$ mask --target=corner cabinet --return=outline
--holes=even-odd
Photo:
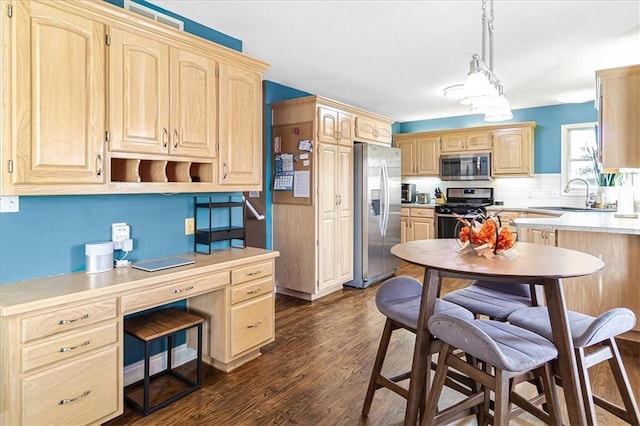
[[[640,138],[640,64],[612,69],[596,71],[598,93],[597,97],[599,116],[599,143],[601,152],[603,167],[608,168],[640,168],[640,149],[638,145]]]
[[[10,107],[2,109],[2,194],[14,195],[86,194],[245,191],[262,189],[262,75],[268,64],[243,54],[147,19],[106,2],[32,1],[4,1],[12,10],[12,14],[2,14],[2,103]]]

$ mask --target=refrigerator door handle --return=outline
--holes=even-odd
[[[389,212],[389,198],[388,175],[386,161],[382,161],[381,166],[381,208],[380,233],[382,237],[386,236]]]

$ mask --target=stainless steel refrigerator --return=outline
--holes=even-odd
[[[389,252],[393,246],[401,242],[401,158],[399,149],[361,143],[355,143],[354,149],[354,279],[345,285],[364,288],[395,274],[400,261]]]

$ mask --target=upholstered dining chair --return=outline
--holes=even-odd
[[[620,354],[615,337],[630,330],[635,326],[636,318],[633,312],[626,308],[615,308],[595,317],[572,311],[568,311],[568,319],[578,365],[578,371],[588,424],[593,426],[595,417],[595,408],[594,403],[632,425],[640,425],[640,414]],[[601,397],[593,395],[589,377],[588,368],[607,360],[608,361],[625,408],[620,407]],[[508,318],[508,322],[536,333],[552,340],[552,332],[548,313],[546,307],[532,307],[514,311]],[[594,349],[587,352],[587,348]]]
[[[372,372],[362,411],[362,416],[368,416],[375,392],[379,389],[386,388],[403,397],[408,399],[408,389],[397,383],[409,379],[410,371],[391,377],[382,375],[382,369],[393,331],[402,329],[415,333],[417,328],[419,311],[421,301],[422,285],[417,279],[407,276],[398,276],[389,279],[380,286],[376,294],[376,306],[381,313],[386,316],[386,320]],[[465,309],[454,304],[436,298],[435,312],[447,312],[459,317],[473,319],[473,314]],[[452,374],[447,382],[447,386],[466,394],[471,393],[471,385],[458,375]],[[436,352],[440,346],[432,345]]]
[[[465,308],[473,313],[477,317],[482,316],[486,316],[493,320],[505,321],[509,314],[519,309],[538,305],[535,290],[535,286],[523,283],[517,284],[511,284],[487,281],[477,280],[467,287],[451,292],[443,296],[444,300],[454,303]]]
[[[535,333],[501,321],[463,318],[444,313],[435,313],[429,320],[429,331],[443,342],[432,387],[429,393],[425,413],[422,424],[431,426],[450,422],[450,412],[464,406],[481,406],[479,424],[507,425],[511,416],[510,404],[514,403],[546,423],[555,425],[562,424],[561,412],[553,379],[552,362],[557,356],[557,350],[550,341]],[[437,404],[441,394],[446,376],[450,368],[457,370],[483,385],[482,389],[457,404],[437,412]],[[528,377],[531,372],[540,377],[543,385],[544,398],[537,396],[531,399],[527,399],[515,392],[515,383],[522,381],[522,377]],[[451,353],[457,348],[472,356],[483,365],[465,362]],[[493,415],[489,413],[490,403],[490,391],[494,392]],[[546,402],[547,412],[534,405]]]

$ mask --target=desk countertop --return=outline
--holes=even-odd
[[[0,285],[0,316],[9,316],[29,310],[38,309],[48,305],[66,303],[96,297],[133,291],[139,288],[157,285],[172,280],[186,279],[244,265],[248,263],[271,259],[278,256],[280,252],[250,247],[245,248],[233,248],[214,250],[211,255],[190,253],[178,256],[197,261],[193,264],[152,272],[147,272],[130,267],[118,268],[105,272],[93,274],[78,272]]]

